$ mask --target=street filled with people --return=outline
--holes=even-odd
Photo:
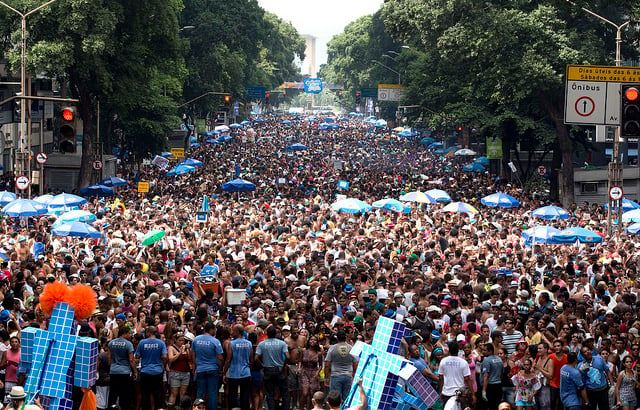
[[[1,275],[0,286],[0,369],[6,404],[15,410],[24,400],[25,367],[21,365],[21,333],[27,326],[46,329],[49,321],[38,301],[47,283],[87,284],[98,294],[95,314],[79,323],[79,334],[99,339],[98,375],[95,387],[99,409],[145,410],[154,409],[337,409],[351,396],[360,397],[358,409],[367,407],[366,383],[356,371],[360,358],[349,353],[356,342],[371,343],[380,316],[403,322],[408,330],[398,353],[416,367],[440,396],[430,407],[437,410],[611,409],[636,410],[640,391],[640,325],[638,304],[640,241],[621,227],[608,236],[607,210],[599,204],[577,204],[554,216],[535,211],[552,204],[547,193],[498,177],[499,159],[488,170],[462,170],[483,154],[461,155],[416,137],[405,137],[357,116],[319,118],[268,115],[220,133],[200,134],[185,154],[195,165],[167,175],[183,158],[143,163],[131,169],[121,168],[117,176],[127,182],[111,196],[90,197],[78,209],[100,234],[92,239],[54,233],[62,216],[59,208],[41,216],[0,220]],[[537,232],[541,227],[589,229],[595,236],[560,242]],[[500,192],[519,202],[498,206],[482,198]],[[138,181],[150,182],[148,192],[138,192]]]

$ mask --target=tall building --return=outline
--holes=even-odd
[[[317,77],[317,68],[318,70],[316,59],[316,43],[317,37],[309,34],[305,34],[301,36],[305,39],[306,48],[305,51],[305,58],[302,63],[302,71],[303,75],[307,75],[310,77]]]

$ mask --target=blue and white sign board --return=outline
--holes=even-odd
[[[305,93],[316,94],[321,93],[323,89],[323,84],[321,79],[319,78],[305,78],[303,81],[304,91]]]
[[[266,87],[264,86],[250,86],[246,88],[246,94],[247,98],[252,99],[261,99],[266,97]]]

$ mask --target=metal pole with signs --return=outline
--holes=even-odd
[[[566,75],[565,123],[569,124],[594,125],[605,125],[616,126],[612,159],[609,164],[608,175],[608,190],[623,186],[623,166],[620,156],[620,141],[621,97],[620,93],[621,83],[640,83],[640,67],[568,65]],[[610,236],[613,232],[613,213],[615,209],[617,221],[621,220],[622,207],[620,202],[609,195],[607,217],[607,231]],[[616,63],[620,64],[619,48],[617,48]],[[619,222],[616,229],[620,227]]]

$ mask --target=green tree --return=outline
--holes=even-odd
[[[422,74],[429,87],[428,95],[444,95],[442,109],[435,109],[442,118],[461,118],[461,111],[471,112],[471,118],[483,119],[494,126],[510,124],[522,136],[540,129],[545,134],[549,128],[536,126],[542,121],[553,125],[561,158],[563,203],[568,206],[573,200],[573,142],[568,127],[563,123],[564,100],[564,73],[566,64],[610,63],[612,46],[608,28],[591,21],[585,24],[585,16],[580,16],[571,4],[559,0],[548,2],[521,0],[507,3],[499,1],[433,0],[389,0],[384,4],[383,13],[388,33],[397,41],[410,45],[417,50],[426,50],[430,61]],[[611,4],[607,11],[613,20],[621,21],[626,10],[623,4]]]

